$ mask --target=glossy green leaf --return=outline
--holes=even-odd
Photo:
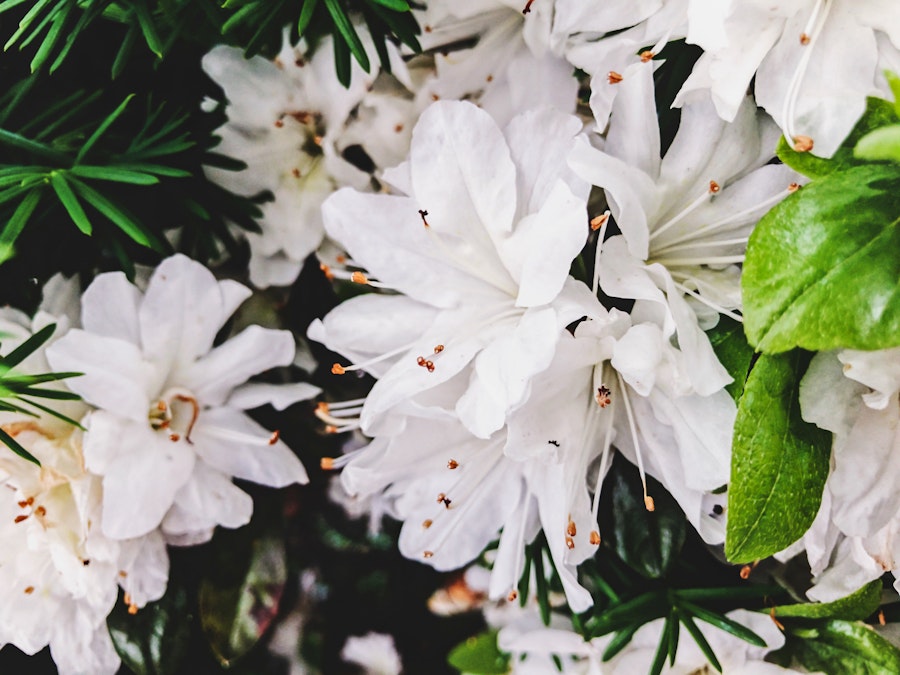
[[[617,459],[610,471],[603,491],[603,495],[611,495],[612,503],[613,529],[609,536],[610,542],[619,557],[640,574],[648,578],[657,579],[665,576],[673,563],[677,560],[686,536],[685,516],[673,498],[660,483],[647,476],[647,488],[655,503],[655,509],[652,513],[645,508],[642,487],[637,469],[630,463]]]
[[[734,379],[725,389],[738,402],[743,392],[745,382],[749,372],[754,353],[744,334],[743,324],[725,316],[721,316],[717,325],[707,332],[711,344],[719,360]]]
[[[500,652],[497,646],[497,631],[489,631],[469,638],[451,650],[448,656],[448,663],[462,673],[474,675],[501,675],[509,672],[509,656]]]
[[[404,0],[372,0],[370,1],[397,12],[406,12],[410,11],[410,5]]]
[[[30,462],[40,466],[40,461],[36,458],[8,433],[0,427],[0,441],[8,447],[11,451]]]
[[[798,617],[820,619],[862,620],[873,614],[879,607],[882,595],[882,584],[880,580],[874,580],[848,596],[832,602],[822,603],[807,603],[775,606],[774,611],[777,617]]]
[[[750,374],[738,410],[734,433],[731,478],[728,495],[728,517],[725,548],[726,558],[735,563],[747,563],[772,555],[800,538],[810,526],[818,510],[829,469],[831,434],[801,419],[798,397],[799,384],[811,356],[799,350],[788,354],[760,357]]]
[[[811,178],[820,178],[834,172],[843,170],[862,164],[865,160],[854,157],[854,148],[862,137],[874,130],[900,121],[900,113],[896,112],[890,102],[877,98],[868,98],[866,111],[841,146],[830,159],[820,158],[808,152],[800,153],[793,150],[782,136],[777,147],[777,155],[786,164],[797,171]]]
[[[776,353],[799,347],[813,351],[846,348],[873,350],[900,345],[900,166],[871,164],[835,173],[811,183],[773,208],[759,223],[750,238],[742,278],[745,328],[749,341],[762,352]]]
[[[370,63],[364,47],[356,31],[338,0],[324,0],[324,4],[331,16],[338,31],[351,52],[365,72],[370,72]]]
[[[865,623],[832,620],[810,631],[807,639],[791,638],[794,654],[805,667],[813,672],[840,673],[840,675],[895,675],[900,672],[900,651]]]
[[[19,204],[8,221],[0,234],[0,244],[5,245],[12,245],[16,240],[24,228],[39,203],[41,195],[41,191],[35,189],[28,193],[25,197]]]
[[[272,623],[276,617],[287,577],[287,564],[283,539],[273,536],[253,540],[251,547],[249,567],[243,579],[234,585],[220,583],[209,578],[201,581],[199,598],[201,623],[213,652],[222,665],[227,667],[254,647]]]
[[[900,163],[900,123],[879,128],[862,137],[855,147],[854,156],[861,159],[870,160],[888,160]]]
[[[173,675],[178,672],[181,664],[188,651],[190,634],[190,618],[188,597],[184,587],[170,583],[163,598],[142,608],[135,614],[129,614],[123,602],[119,602],[106,620],[114,647],[125,665],[137,675]]]
[[[160,180],[155,176],[141,172],[123,168],[116,166],[100,166],[76,165],[69,171],[73,174],[83,178],[141,185],[148,185],[157,184]]]

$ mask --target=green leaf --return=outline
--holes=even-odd
[[[789,638],[797,658],[808,670],[847,675],[895,675],[900,672],[900,651],[886,640],[880,636],[869,626],[863,623],[832,620],[817,628],[808,639],[799,639],[793,635]]]
[[[136,0],[131,3],[135,13],[146,43],[148,47],[157,57],[162,58],[163,54],[163,46],[162,41],[156,29],[150,9],[145,0]]]
[[[647,578],[658,579],[665,576],[678,558],[686,537],[685,516],[672,496],[654,479],[647,477],[648,493],[654,498],[655,508],[654,512],[647,511],[643,497],[643,491],[638,471],[632,464],[617,458],[607,478],[603,494],[611,494],[613,527],[610,538],[617,555],[632,568]]]
[[[796,346],[814,351],[844,348],[875,350],[900,345],[900,166],[871,164],[838,172],[816,181],[784,200],[763,217],[750,237],[742,279],[745,327],[749,342],[765,353],[783,352]]]
[[[325,5],[333,20],[338,31],[351,52],[365,72],[370,72],[370,63],[364,47],[357,33],[344,10],[341,6],[338,0],[324,0]]]
[[[448,663],[462,673],[477,675],[501,675],[509,672],[509,656],[500,652],[497,646],[497,631],[489,631],[469,638],[451,650],[448,656]]]
[[[11,435],[1,428],[0,429],[0,441],[7,446],[10,450],[24,459],[40,466],[40,461],[36,458],[14,439]]]
[[[854,149],[854,157],[867,160],[888,160],[900,163],[900,123],[879,128],[862,137]]]
[[[880,580],[874,580],[848,596],[832,602],[824,603],[806,603],[776,606],[773,611],[777,617],[799,617],[815,619],[822,619],[863,620],[875,612],[880,604],[882,593],[882,584]]]
[[[134,96],[130,93],[113,112],[108,115],[83,145],[76,156],[74,163],[79,164],[93,146],[106,131],[124,111],[126,107]]]
[[[818,510],[829,469],[831,434],[801,419],[798,397],[799,382],[809,363],[810,355],[799,350],[788,354],[760,357],[749,376],[735,422],[725,550],[726,557],[733,563],[746,563],[772,555],[800,538],[810,526]]]
[[[92,232],[92,226],[75,194],[65,178],[64,174],[60,172],[53,172],[50,177],[51,185],[71,218],[81,232],[86,235],[90,236]]]
[[[28,193],[18,206],[0,234],[0,245],[6,246],[10,246],[15,242],[37,206],[41,196],[41,191],[36,189]]]
[[[144,226],[111,201],[85,184],[79,181],[73,181],[73,188],[81,197],[114,223],[136,242],[147,247],[158,248],[159,245],[152,233]]]
[[[679,612],[679,617],[682,623],[693,638],[714,669],[721,673],[722,667],[708,642],[691,617]]]
[[[0,145],[8,145],[43,158],[48,160],[54,164],[62,166],[67,166],[71,159],[64,153],[58,151],[42,143],[31,140],[20,135],[0,128]]]
[[[660,675],[665,664],[666,658],[669,653],[670,644],[673,637],[673,625],[678,621],[677,617],[668,616],[665,620],[663,628],[657,648],[649,670],[649,675]]]
[[[882,99],[869,97],[867,101],[867,109],[840,147],[830,159],[819,158],[808,152],[800,153],[794,151],[782,136],[777,147],[777,155],[786,165],[811,178],[821,178],[831,173],[862,164],[865,161],[854,157],[853,149],[862,137],[874,130],[900,121],[900,113],[896,112],[892,104]]]
[[[298,20],[297,25],[298,35],[303,36],[312,18],[315,9],[318,3],[318,0],[303,0],[303,5]]]
[[[889,71],[885,71],[884,74],[887,81],[891,89],[894,99],[894,110],[898,117],[900,117],[900,77],[896,74]]]
[[[628,645],[637,631],[642,625],[640,622],[635,624],[616,633],[614,637],[609,642],[602,655],[603,661],[608,661],[612,659]]]
[[[119,182],[140,185],[150,185],[159,183],[159,179],[155,176],[145,173],[115,166],[98,166],[76,165],[69,171],[73,174],[83,178]]]
[[[728,317],[720,316],[718,324],[706,333],[719,360],[735,381],[725,387],[736,402],[740,400],[753,357],[754,351],[747,341],[744,332],[743,324]]]
[[[147,604],[135,614],[129,614],[124,602],[119,602],[107,619],[107,625],[116,651],[126,666],[137,675],[175,675],[188,651],[190,634],[190,620],[188,596],[184,588],[171,582],[165,594],[159,601]]]
[[[31,336],[8,354],[0,358],[0,363],[6,369],[12,368],[22,362],[26,358],[33,353],[52,336],[56,328],[56,323],[46,326]]]
[[[280,537],[269,536],[253,540],[250,550],[249,568],[244,577],[235,584],[223,583],[221,579],[204,579],[200,584],[199,600],[201,624],[213,651],[222,665],[227,667],[255,646],[276,617],[287,577],[287,566],[284,542]]]
[[[370,0],[370,1],[378,4],[397,12],[406,12],[410,11],[410,7],[405,0]]]
[[[747,642],[752,645],[763,648],[767,646],[765,640],[748,628],[741,624],[725,616],[689,602],[679,602],[679,608],[688,612],[698,619],[729,633],[734,636]]]

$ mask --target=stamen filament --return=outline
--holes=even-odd
[[[648,496],[647,489],[646,476],[634,416],[628,395],[626,390],[626,386],[621,374],[616,373],[623,401],[625,405],[630,432],[634,446],[637,465],[643,490],[643,495],[646,507],[648,511],[654,511],[652,498]]]
[[[605,235],[609,221],[610,211],[606,210],[604,214],[600,217],[602,221],[599,228],[595,253],[592,286],[592,292],[595,297],[599,288],[600,266],[600,256]]]
[[[704,297],[699,293],[690,289],[684,285],[678,282],[674,282],[674,284],[678,289],[694,298],[703,304],[732,319],[741,323],[743,323],[743,317],[735,312],[728,310]]]
[[[689,204],[681,211],[650,233],[649,238],[650,241],[680,222],[686,217],[708,201],[714,194],[718,193],[721,189],[715,181],[710,181],[710,186],[703,194],[699,196]],[[713,189],[712,185],[715,185],[715,189]]]

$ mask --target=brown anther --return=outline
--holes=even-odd
[[[428,559],[432,557],[434,555],[432,551],[424,551],[423,553],[423,557],[426,559]]]
[[[88,559],[86,559],[82,561],[82,565],[86,567],[89,566],[91,561]]]
[[[273,445],[277,443],[280,437],[280,430],[274,430],[270,436],[268,440],[268,445]]]
[[[351,274],[351,282],[359,284],[368,284],[368,280],[365,274],[362,273],[362,272],[356,271]]]
[[[809,44],[811,40],[810,36],[806,33],[805,32],[800,35],[799,41],[801,45],[805,46]]]
[[[750,565],[744,565],[741,569],[739,575],[741,579],[745,580],[749,578],[752,568]]]
[[[423,529],[427,529],[430,528],[433,523],[432,519],[427,519],[423,521],[422,525]]]
[[[426,368],[428,372],[434,372],[435,368],[434,364],[432,361],[428,360],[425,363],[425,368]]]
[[[709,183],[709,192],[712,194],[716,194],[720,192],[720,186],[716,181],[712,180]]]
[[[878,622],[880,626],[885,626],[886,624],[886,619],[885,614],[883,609],[880,609],[878,613]]]
[[[315,145],[320,146],[322,145],[323,139],[321,136],[317,135],[313,136],[313,141]]]
[[[334,276],[333,272],[332,272],[330,267],[325,263],[320,264],[320,269],[328,280],[333,280]]]
[[[456,460],[452,459],[450,459],[447,464],[447,468],[453,470],[457,468],[458,468],[459,464]]]
[[[45,517],[47,512],[45,507],[43,506],[38,506],[35,510],[35,515],[39,516],[37,517]]]
[[[793,193],[800,189],[801,186],[798,183],[792,182],[788,187],[787,189],[789,193]]]
[[[301,177],[301,173],[299,169],[295,167],[291,171],[293,177],[298,179]]]
[[[332,374],[339,375],[343,375],[346,371],[344,367],[338,363],[333,363],[331,370]]]
[[[425,367],[426,361],[426,359],[422,356],[418,356],[416,360],[417,364],[421,367]]]
[[[494,77],[492,74],[488,74],[485,81],[489,83],[493,81]]]
[[[605,213],[598,216],[596,216],[590,220],[590,227],[592,231],[597,231],[608,221],[609,217],[609,213]]]
[[[338,433],[338,428],[334,425],[326,425],[325,430],[324,428],[325,433],[330,434],[334,434]]]
[[[324,414],[328,414],[330,408],[327,402],[322,401],[317,403],[316,408],[317,412]]]
[[[295,61],[295,65],[298,67],[303,67],[307,64],[306,63],[304,59],[300,57],[298,57]]]
[[[440,344],[439,344],[435,346],[433,350],[435,354],[441,353],[444,349],[444,345]]]
[[[395,125],[394,130],[395,133],[399,133],[403,131],[404,127],[404,125],[399,123]]]
[[[29,518],[29,515],[19,515],[14,518],[14,523],[16,524],[20,523]]]
[[[568,536],[572,537],[576,536],[577,532],[576,526],[574,522],[570,519],[568,522],[566,530]]]
[[[575,543],[572,537],[568,536],[565,537],[565,542],[568,549],[574,549],[575,545]]]
[[[125,605],[129,605],[133,604],[132,599],[129,593],[125,592],[123,598]]]
[[[180,439],[180,435],[176,433],[173,433],[169,435],[169,440],[172,442],[178,442]]]
[[[122,579],[127,578],[128,574],[125,570],[120,570],[118,573],[119,577],[124,578]]]
[[[29,497],[25,500],[24,500],[17,502],[18,506],[21,508],[26,508],[30,506],[34,503],[34,497]]]
[[[431,33],[433,30],[432,26],[426,24],[424,27],[424,31],[427,33]]]
[[[133,603],[129,603],[128,606],[127,611],[129,615],[135,615],[138,613],[138,609],[137,605]]]
[[[284,125],[284,121],[281,119],[279,119],[274,122],[274,126],[277,128],[282,128]]]
[[[442,503],[446,498],[446,494],[442,492],[438,494],[436,499],[437,503]]]
[[[337,255],[335,259],[337,263],[341,264],[345,263],[347,259],[344,255]]]
[[[646,63],[654,58],[655,54],[651,50],[647,50],[640,53],[640,59],[642,63]]]
[[[525,15],[531,12],[531,5],[533,4],[534,0],[528,0],[525,6],[522,11],[523,15]]]
[[[611,403],[611,390],[604,385],[601,385],[598,389],[595,399],[596,399],[598,405],[602,408],[608,407]]]
[[[29,595],[33,593],[35,589],[33,586],[29,586],[24,589],[24,594]]]
[[[510,603],[514,601],[518,598],[518,594],[516,590],[514,590],[516,589],[510,590],[509,595],[508,593],[507,599]]]
[[[165,401],[161,400],[160,399],[157,403],[157,408],[160,412],[164,412],[166,411],[168,406],[167,405]]]
[[[432,101],[436,101],[440,100],[440,99],[439,95],[433,93],[431,96]]]
[[[608,84],[612,85],[620,83],[623,79],[623,76],[619,73],[615,71],[609,71],[607,78]]]
[[[334,458],[330,457],[322,457],[320,460],[320,468],[323,470],[334,470]]]
[[[649,513],[655,511],[655,502],[651,496],[648,495],[644,497],[645,508]]]
[[[428,211],[426,210],[419,210],[418,212],[420,216],[425,227],[430,227],[430,225],[427,221],[426,216],[428,215]]]
[[[601,538],[599,532],[595,530],[590,532],[589,539],[590,544],[595,546],[599,546],[601,542]]]
[[[814,147],[814,143],[811,137],[803,135],[800,135],[793,138],[793,149],[797,152],[803,153],[811,151]]]

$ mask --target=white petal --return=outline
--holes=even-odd
[[[222,404],[236,387],[244,383],[252,376],[277,366],[290,366],[294,356],[294,342],[290,332],[263,328],[251,325],[185,369],[179,376],[178,386],[188,387],[203,405],[214,406]]]
[[[311,399],[320,394],[322,390],[318,387],[306,382],[295,382],[297,383],[281,384],[250,383],[237,387],[225,402],[227,406],[244,410],[248,410],[265,405],[272,405],[276,410],[281,411],[300,401]]]
[[[142,296],[139,290],[129,282],[122,272],[111,272],[97,276],[82,296],[82,325],[86,331],[108,337],[117,338],[135,345],[140,345],[140,339],[138,319],[138,309]]]
[[[222,473],[210,467],[202,461],[197,461],[189,481],[182,486],[175,497],[175,506],[167,515],[162,525],[163,532],[167,535],[176,535],[200,531],[216,525],[232,528],[239,527],[249,522],[253,508],[252,498],[236,486]]]
[[[84,375],[67,380],[67,386],[94,406],[108,410],[127,418],[146,423],[151,397],[157,394],[156,387],[159,374],[151,364],[143,360],[142,354],[134,344],[119,339],[88,333],[76,328],[47,348],[47,359],[55,372],[80,372]]]
[[[281,487],[294,483],[307,483],[308,478],[301,462],[282,440],[270,445],[266,442],[273,434],[242,413],[230,408],[218,407],[202,411],[192,434],[195,452],[210,466],[228,475],[273,487]]]

